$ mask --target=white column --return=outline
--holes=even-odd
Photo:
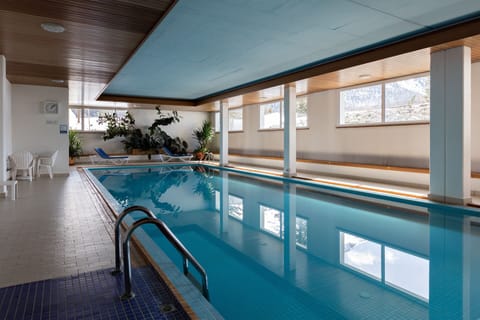
[[[229,128],[229,124],[228,103],[220,101],[220,158],[219,162],[220,166],[224,166],[228,165],[228,140]]]
[[[470,48],[462,46],[431,53],[431,93],[430,128],[430,199],[437,201],[458,204],[463,204],[471,200],[471,138],[471,52]]]
[[[0,182],[4,182],[7,178],[6,167],[6,163],[8,155],[6,153],[6,130],[5,119],[6,97],[7,84],[6,81],[6,60],[4,56],[0,54]],[[1,185],[0,189],[0,193],[5,193],[5,187]]]
[[[284,122],[284,176],[290,177],[296,175],[296,89],[295,84],[286,84],[284,87],[284,106],[283,110]]]

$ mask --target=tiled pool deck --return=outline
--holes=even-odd
[[[19,192],[17,200],[0,199],[0,282],[0,319],[190,319],[166,285],[148,268],[133,268],[133,287],[137,296],[133,301],[122,302],[119,297],[122,290],[123,280],[121,276],[113,277],[108,272],[114,264],[114,252],[111,223],[104,216],[98,202],[75,168],[71,169],[70,176],[55,176],[53,180],[43,176],[33,181],[19,181]],[[176,311],[166,312],[172,303]]]
[[[83,273],[78,275],[23,284],[0,289],[0,318],[6,319],[97,319],[190,319],[177,300],[164,283],[149,266],[132,270],[133,290],[136,295],[134,299],[123,301],[119,298],[123,292],[123,279],[122,275],[114,276],[110,275],[109,270],[105,270]]]

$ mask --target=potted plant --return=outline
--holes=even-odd
[[[194,151],[197,160],[201,160],[205,158],[205,154],[209,152],[208,145],[214,136],[214,131],[211,121],[205,120],[202,124],[201,128],[193,130],[193,138],[197,141],[199,145]]]
[[[77,158],[81,155],[82,151],[82,144],[77,131],[70,130],[68,134],[69,138],[69,164],[74,166],[75,162],[75,158]]]
[[[187,143],[178,137],[174,138],[169,136],[162,128],[171,124],[179,122],[181,118],[176,110],[169,113],[162,113],[159,107],[156,107],[157,113],[157,117],[149,128],[147,132],[143,132],[141,129],[136,127],[134,116],[127,111],[125,116],[120,117],[115,113],[111,114],[107,113],[99,117],[98,123],[108,125],[103,138],[105,141],[116,137],[123,137],[122,144],[123,142],[126,152],[134,154],[147,154],[149,159],[151,159],[151,155],[159,153],[159,150],[164,146],[168,147],[172,152],[179,153],[185,153],[188,147]]]

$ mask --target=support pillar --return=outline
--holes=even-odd
[[[429,198],[435,201],[456,204],[465,204],[471,200],[471,144],[470,140],[471,132],[471,51],[469,47],[461,46],[431,53],[431,96],[430,119],[430,191]]]
[[[284,120],[284,170],[283,172],[284,176],[289,177],[296,175],[296,88],[295,84],[286,84],[284,87],[284,106],[283,110]]]
[[[8,136],[6,130],[7,130],[6,125],[5,113],[7,101],[6,94],[7,94],[6,71],[6,60],[4,56],[0,54],[0,182],[7,181],[7,171],[6,164],[8,155],[7,152],[7,144],[6,137]],[[0,194],[6,192],[5,186],[0,186]]]
[[[226,102],[220,101],[220,157],[219,162],[220,166],[224,166],[228,165],[228,142],[229,126],[229,122],[228,105]]]

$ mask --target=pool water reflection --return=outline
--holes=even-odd
[[[212,304],[228,319],[264,318],[271,319],[473,319],[480,318],[480,305],[475,303],[480,297],[480,278],[475,271],[480,268],[480,255],[476,250],[480,244],[480,222],[477,211],[471,209],[423,205],[403,209],[401,204],[367,202],[325,193],[320,189],[284,181],[247,176],[234,172],[214,169],[207,166],[183,166],[167,167],[159,166],[148,168],[124,168],[92,169],[91,171],[121,206],[142,205],[149,208],[170,227],[206,269],[209,277]],[[157,234],[145,229],[175,262],[182,261]]]

